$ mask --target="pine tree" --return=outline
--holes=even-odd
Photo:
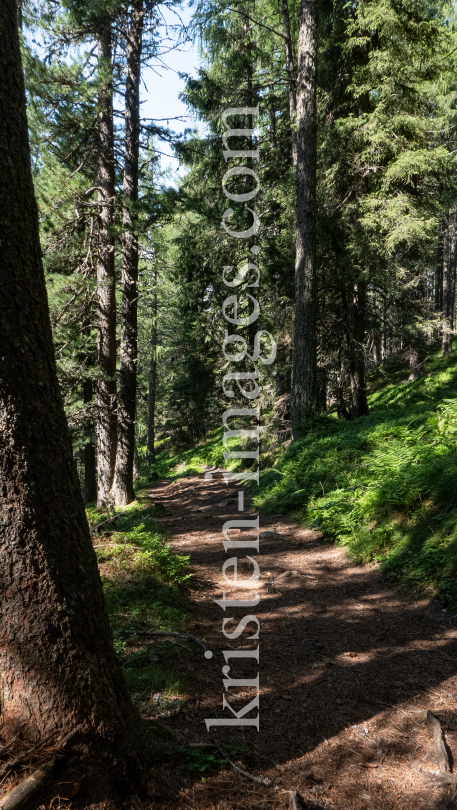
[[[0,385],[2,430],[0,436],[2,462],[0,472],[3,501],[2,563],[3,603],[2,648],[2,703],[3,733],[10,737],[20,732],[24,739],[34,740],[46,734],[60,735],[74,733],[69,745],[90,764],[88,778],[95,795],[101,796],[106,789],[125,793],[140,781],[142,736],[138,716],[129,699],[113,647],[97,564],[85,515],[63,405],[58,386],[38,231],[38,218],[33,189],[15,1],[7,0],[0,5],[0,63],[2,72],[1,101],[4,113],[0,121],[1,165],[0,217],[3,237],[0,265],[0,335],[2,346]]]

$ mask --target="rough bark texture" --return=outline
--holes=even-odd
[[[0,693],[2,733],[7,738],[21,730],[22,737],[34,741],[49,733],[82,728],[71,744],[84,754],[95,775],[127,790],[141,772],[136,747],[141,723],[129,699],[113,647],[96,558],[91,543],[64,410],[58,386],[38,232],[38,217],[32,182],[15,0],[3,0],[0,6],[0,224],[3,242],[0,257],[0,487],[1,537],[0,576],[2,621],[0,627]]]
[[[285,337],[277,345],[276,371],[275,386],[275,397],[281,397],[285,395],[290,397],[292,378],[291,353],[291,341],[290,337]]]
[[[423,364],[420,363],[420,353],[418,347],[413,345],[409,350],[409,356],[410,374],[407,381],[413,381],[417,379],[425,374],[423,367]]]
[[[442,328],[442,355],[445,356],[452,353],[452,344],[454,321],[455,293],[456,263],[456,215],[454,211],[448,215],[446,223],[443,244],[442,296],[443,325]]]
[[[155,463],[155,415],[156,395],[157,373],[157,327],[156,323],[157,315],[157,295],[154,291],[151,304],[152,316],[150,351],[149,383],[148,398],[147,444],[148,462]],[[156,284],[157,282],[157,276],[155,273],[154,278]]]
[[[364,346],[366,335],[366,285],[364,281],[360,281],[352,286],[351,295],[351,305],[349,321],[350,325],[350,330],[348,342],[349,364],[349,372],[351,383],[351,392],[350,417],[355,418],[369,414],[367,398]]]
[[[420,351],[418,345],[412,345],[409,350],[409,373],[408,382],[419,379],[419,377],[423,377],[425,373],[424,364],[420,362]]]
[[[301,0],[298,46],[297,121],[297,168],[295,308],[292,391],[291,396],[291,420],[294,439],[298,438],[307,416],[317,411],[316,356],[316,296],[315,269],[316,169],[316,41],[317,11],[316,0]]]
[[[443,233],[441,232],[437,250],[437,262],[435,266],[435,278],[434,301],[434,306],[435,312],[442,312],[443,308],[442,292],[443,276]]]
[[[84,446],[84,498],[86,503],[91,503],[96,500],[97,496],[96,459],[96,450],[93,438],[94,434],[94,426],[92,422],[88,424],[87,433],[87,440]],[[87,380],[84,384],[83,389],[83,398],[85,403],[91,402],[93,397],[93,385],[91,380]]]
[[[122,297],[122,315],[118,407],[118,434],[115,475],[112,492],[116,505],[125,505],[134,500],[133,477],[135,434],[136,400],[138,265],[137,213],[135,209],[138,198],[140,116],[139,95],[144,8],[143,0],[132,0],[127,47],[127,69],[125,123],[125,148],[123,234]]]
[[[99,39],[98,51],[100,76],[102,80],[102,88],[99,98],[98,129],[99,143],[98,199],[99,203],[99,246],[97,264],[98,308],[98,360],[101,377],[98,382],[97,454],[98,480],[97,504],[101,505],[108,500],[113,480],[116,456],[116,415],[115,411],[116,387],[116,310],[114,244],[113,228],[115,185],[113,123],[112,51],[110,27],[108,23]]]
[[[296,122],[296,79],[294,65],[294,58],[292,40],[291,36],[288,0],[282,0],[282,12],[286,62],[286,69],[288,85],[289,109],[291,128],[292,160],[294,168],[297,163],[297,145]]]

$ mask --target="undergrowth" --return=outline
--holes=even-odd
[[[429,376],[406,383],[407,369],[393,366],[370,380],[370,415],[348,422],[340,421],[333,415],[323,415],[313,420],[302,440],[293,443],[272,468],[261,473],[259,490],[253,493],[254,504],[264,512],[289,513],[347,548],[350,557],[357,562],[378,561],[389,576],[407,581],[419,591],[425,590],[450,602],[457,603],[457,585],[455,573],[457,556],[457,362],[454,357],[442,358],[435,356],[428,363]]]
[[[156,463],[151,467],[151,471],[157,478],[166,478],[201,473],[208,467],[215,467],[227,469],[227,465],[223,455],[225,449],[222,442],[222,427],[208,431],[207,437],[200,443],[193,447],[181,450],[171,446],[161,445],[156,453]],[[144,456],[147,448],[140,448],[139,455]]]
[[[155,520],[163,507],[152,504],[146,492],[138,487],[135,501],[126,508],[108,511],[89,506],[86,511],[92,530],[109,517],[117,516],[115,521],[100,528],[101,535],[96,537],[94,544],[100,568],[108,614],[113,633],[114,643],[128,687],[139,709],[147,715],[180,711],[184,703],[182,696],[188,689],[187,681],[177,674],[174,664],[179,657],[177,645],[170,640],[147,638],[147,631],[177,632],[183,629],[187,616],[188,602],[184,587],[190,578],[188,557],[173,553]]]

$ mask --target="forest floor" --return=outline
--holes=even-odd
[[[175,747],[174,754],[155,769],[163,788],[162,808],[177,810],[239,810],[249,808],[274,810],[289,807],[289,791],[298,790],[306,806],[338,810],[400,810],[457,807],[443,788],[433,788],[420,771],[438,773],[438,763],[425,724],[426,712],[430,709],[440,718],[448,750],[457,758],[457,618],[442,610],[438,602],[416,597],[408,587],[392,586],[373,565],[352,565],[343,550],[323,541],[322,536],[280,516],[260,516],[260,531],[272,533],[260,538],[260,604],[243,612],[255,614],[260,621],[260,663],[231,660],[231,677],[254,677],[260,671],[260,729],[218,728],[206,732],[205,718],[232,717],[229,710],[223,711],[222,650],[252,648],[256,642],[246,642],[250,625],[238,640],[229,643],[222,633],[222,618],[244,615],[239,609],[223,611],[214,600],[230,589],[223,580],[222,565],[228,556],[223,550],[222,524],[227,520],[239,519],[237,485],[226,486],[220,470],[212,470],[212,481],[199,474],[155,483],[148,491],[152,501],[163,506],[157,521],[170,540],[174,552],[191,556],[190,615],[185,631],[203,640],[215,656],[207,661],[202,650],[182,653],[175,663],[177,673],[189,684],[184,710],[163,712],[155,718]],[[251,774],[271,781],[267,787],[239,774],[228,765],[206,771],[209,748],[194,746],[212,740],[227,746],[234,763]],[[253,689],[235,690],[242,699],[233,704],[238,710],[256,695]],[[202,765],[202,774],[188,769],[193,753],[196,766]],[[244,515],[254,514],[246,499]],[[228,623],[227,632],[234,632],[235,623]],[[240,575],[249,577],[252,565]]]

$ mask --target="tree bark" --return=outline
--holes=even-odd
[[[156,398],[157,376],[157,292],[155,288],[152,299],[151,309],[152,319],[150,349],[151,352],[150,357],[149,380],[148,401],[147,441],[148,464],[155,463],[155,412]],[[157,274],[155,271],[154,276],[155,287],[157,286]]]
[[[409,350],[409,356],[410,374],[407,381],[413,381],[419,378],[424,375],[424,371],[423,366],[420,362],[420,354],[419,349],[416,345],[412,345]]]
[[[137,228],[138,216],[136,208],[138,196],[140,120],[139,96],[144,8],[143,0],[132,0],[127,45],[127,66],[125,124],[124,208],[123,213],[122,315],[118,407],[118,436],[115,474],[112,492],[116,505],[126,505],[134,500],[133,475],[135,439],[136,397],[138,270],[138,243]]]
[[[297,164],[297,144],[296,121],[296,79],[294,65],[294,60],[293,47],[290,26],[290,18],[289,13],[288,0],[282,0],[282,7],[283,29],[285,45],[286,67],[288,89],[289,105],[289,110],[291,129],[292,160],[292,164],[295,168]]]
[[[349,349],[349,371],[351,383],[351,396],[350,415],[352,419],[369,414],[366,387],[366,377],[364,351],[364,343],[366,335],[366,285],[364,281],[360,281],[352,286],[352,296],[350,316]]]
[[[100,376],[97,386],[97,453],[98,481],[97,504],[100,506],[108,500],[114,474],[116,455],[116,415],[115,411],[116,389],[116,306],[115,283],[114,238],[113,232],[115,185],[113,121],[112,49],[110,25],[108,23],[100,35],[98,47],[99,71],[102,86],[99,97],[98,127],[99,149],[98,159],[99,245],[97,261],[97,310],[98,330],[97,347]]]
[[[38,215],[33,190],[15,0],[4,0],[0,5],[0,224],[2,236],[0,259],[0,344],[0,509],[2,522],[0,568],[2,622],[0,626],[0,697],[3,735],[8,738],[20,731],[23,738],[34,742],[44,735],[66,733],[81,727],[70,743],[72,750],[84,756],[92,791],[100,795],[109,784],[118,791],[128,791],[141,776],[139,753],[142,736],[140,720],[131,702],[115,655],[96,558],[93,551],[61,396],[58,385],[38,231]]]
[[[456,216],[455,212],[451,212],[447,218],[444,236],[443,247],[443,258],[442,285],[443,307],[442,351],[442,357],[452,353],[453,328],[455,299],[456,253]]]
[[[301,433],[306,418],[317,411],[316,332],[315,226],[316,214],[316,46],[317,11],[316,0],[301,0],[298,46],[297,121],[297,168],[295,308],[292,390],[291,395],[291,417],[293,437],[297,439]]]
[[[443,308],[442,292],[443,276],[443,235],[441,231],[437,252],[437,262],[435,266],[435,277],[434,300],[434,308],[436,313],[442,312]]]
[[[452,215],[452,227],[450,235],[450,254],[449,258],[450,266],[450,283],[449,306],[448,315],[451,335],[450,342],[450,350],[452,353],[452,342],[454,330],[455,312],[456,277],[457,263],[457,212],[454,211]]]
[[[90,421],[87,428],[87,440],[84,446],[84,495],[85,503],[91,503],[96,501],[97,495],[96,458],[96,450],[93,438],[94,428],[92,421]],[[86,380],[83,386],[83,395],[84,403],[88,403],[92,401],[93,395],[93,387],[92,380]]]

